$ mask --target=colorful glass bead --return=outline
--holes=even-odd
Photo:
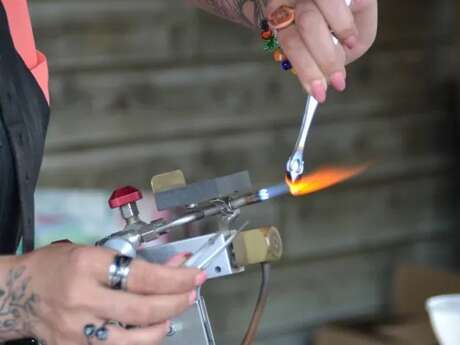
[[[276,62],[280,63],[286,59],[286,57],[283,53],[281,49],[276,49],[273,53],[273,58]]]
[[[274,51],[278,48],[279,48],[278,42],[276,38],[274,37],[273,37],[268,40],[264,42],[264,50],[269,52],[273,52]]]
[[[292,65],[289,60],[284,60],[283,62],[282,60],[281,66],[283,70],[287,71],[292,69]]]
[[[262,19],[264,20],[261,20],[260,25],[260,29],[263,31],[268,31],[270,28],[267,20],[266,19]]]
[[[264,40],[268,40],[273,37],[273,34],[271,30],[267,30],[269,31],[262,31],[261,34],[261,38]]]
[[[297,73],[295,69],[293,68],[291,68],[290,71],[293,75],[297,75]]]
[[[278,30],[282,29],[287,27],[293,23],[295,19],[295,13],[294,8],[286,5],[282,5],[270,14],[268,21],[271,27]]]

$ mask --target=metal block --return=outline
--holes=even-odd
[[[212,238],[215,234],[211,234],[185,239],[183,240],[150,247],[146,247],[138,251],[137,255],[148,261],[158,263],[163,263],[176,254],[186,252],[194,253],[197,251]],[[232,260],[232,256],[231,249],[227,248],[217,255],[206,270],[209,279],[230,275],[241,272],[245,269],[244,268],[235,266]],[[220,235],[216,241],[216,247],[224,243],[225,239],[224,235]]]
[[[166,173],[157,175],[152,177],[151,182],[151,186],[154,194],[160,192],[177,188],[186,186],[185,176],[181,170],[176,170]]]
[[[154,194],[156,205],[158,210],[164,210],[175,207],[179,207],[206,202],[213,199],[226,197],[235,193],[246,193],[252,191],[252,186],[248,171],[241,172],[226,176],[190,184],[186,186],[158,192]]]

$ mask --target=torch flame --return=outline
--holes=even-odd
[[[293,196],[301,196],[313,193],[324,189],[349,179],[364,172],[369,166],[369,164],[362,164],[362,165],[347,167],[324,167],[310,173],[301,177],[295,181],[290,180],[286,175],[285,180],[289,188],[290,192]]]

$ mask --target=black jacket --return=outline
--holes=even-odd
[[[34,246],[34,193],[42,160],[45,138],[49,117],[49,108],[45,98],[37,82],[13,46],[5,11],[0,1],[0,107],[4,129],[9,139],[9,146],[13,159],[16,178],[15,194],[17,194],[16,207],[13,207],[11,216],[17,219],[17,226],[5,229],[0,229],[1,234],[0,254],[14,254],[22,234],[24,242],[24,251],[31,251]],[[0,205],[7,203],[14,203],[14,200],[8,200],[5,192],[7,188],[1,183],[8,183],[8,179],[4,179],[0,177]],[[6,164],[7,160],[0,164]]]

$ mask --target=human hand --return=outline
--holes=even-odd
[[[210,12],[238,23],[257,27],[264,18],[270,18],[279,7],[285,5],[294,9],[295,24],[278,31],[278,39],[283,50],[293,66],[300,81],[305,90],[320,102],[325,102],[329,83],[338,91],[344,91],[346,87],[346,65],[361,57],[372,45],[376,37],[378,20],[378,9],[377,0],[351,0],[351,6],[347,7],[345,0],[187,0],[192,4]],[[335,45],[332,40],[331,30],[339,40],[339,44]]]
[[[297,76],[305,90],[320,102],[326,101],[328,84],[332,85],[338,91],[344,91],[346,87],[346,65],[362,56],[371,46],[375,40],[377,29],[377,0],[353,0],[349,8],[343,0],[268,0],[264,11],[267,18],[271,17],[280,6],[285,5],[294,8],[295,24],[289,26],[278,31],[278,40],[280,45],[296,71]],[[340,42],[336,46],[332,39],[331,30]]]
[[[196,269],[178,267],[186,260],[185,255],[176,256],[166,265],[157,265],[134,259],[131,264],[127,284],[127,291],[113,290],[108,287],[108,269],[114,258],[115,252],[99,247],[84,247],[71,244],[54,244],[24,256],[24,266],[30,278],[30,288],[36,296],[34,312],[36,318],[30,336],[43,340],[48,345],[81,345],[89,342],[84,333],[84,326],[90,324],[100,327],[108,320],[115,320],[124,324],[142,326],[137,328],[127,329],[107,324],[108,338],[104,343],[108,345],[137,344],[159,344],[169,329],[169,320],[180,314],[195,302],[196,296],[196,287],[202,285],[206,279],[206,274]],[[95,337],[89,344],[101,343]]]

